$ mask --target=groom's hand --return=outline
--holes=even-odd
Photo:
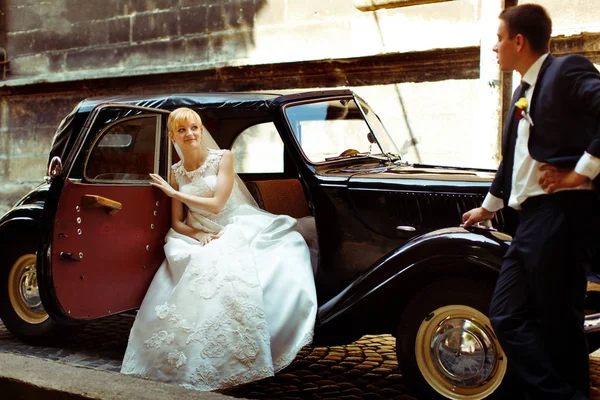
[[[565,188],[571,188],[576,187],[586,182],[589,178],[576,172],[571,169],[564,169],[548,164],[544,164],[538,169],[543,172],[543,173],[538,182],[541,188],[547,193],[553,193],[556,189]]]
[[[463,223],[464,228],[467,228],[472,225],[483,221],[492,219],[494,217],[495,213],[488,210],[482,207],[478,207],[464,213],[462,217]]]

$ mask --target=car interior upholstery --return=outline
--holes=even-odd
[[[256,201],[259,207],[273,214],[279,214],[288,215],[297,219],[311,215],[308,206],[301,183],[296,179],[276,179],[274,180],[250,181],[245,184]]]

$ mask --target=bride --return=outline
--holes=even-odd
[[[159,176],[151,173],[152,184],[172,198],[172,227],[166,236],[164,249],[166,258],[157,272],[140,308],[132,328],[121,372],[205,391],[223,389],[271,376],[291,363],[300,349],[311,342],[317,307],[315,286],[308,247],[300,234],[295,231],[296,220],[287,216],[270,214],[257,208],[234,171],[234,160],[231,151],[209,149],[212,138],[204,131],[199,115],[190,108],[178,108],[170,114],[167,125],[169,138],[181,154],[181,160],[172,166],[171,185]],[[184,203],[188,210],[185,216]]]

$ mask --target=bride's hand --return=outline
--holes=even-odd
[[[172,197],[175,195],[176,191],[171,185],[160,176],[156,174],[151,173],[148,175],[152,178],[153,182],[150,182],[150,185],[158,188],[164,192],[167,196]]]
[[[202,231],[197,231],[193,236],[193,238],[199,241],[202,246],[203,244],[203,246],[207,244],[213,240],[218,238],[218,235]]]

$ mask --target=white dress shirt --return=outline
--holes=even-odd
[[[514,159],[512,174],[512,186],[508,206],[518,210],[521,208],[521,204],[529,197],[546,194],[538,182],[543,173],[539,168],[544,164],[532,158],[529,152],[528,145],[530,130],[530,122],[525,118],[521,118],[518,122]],[[578,187],[570,188],[564,188],[556,189],[555,192],[567,190],[593,190],[592,180],[600,173],[600,159],[584,152],[575,168],[576,172],[591,179]],[[528,105],[528,111],[531,110],[531,101],[538,75],[542,65],[548,54],[544,54],[534,62],[522,78],[522,80],[530,85],[525,94]],[[487,211],[495,212],[504,207],[504,200],[488,193],[482,205]]]

